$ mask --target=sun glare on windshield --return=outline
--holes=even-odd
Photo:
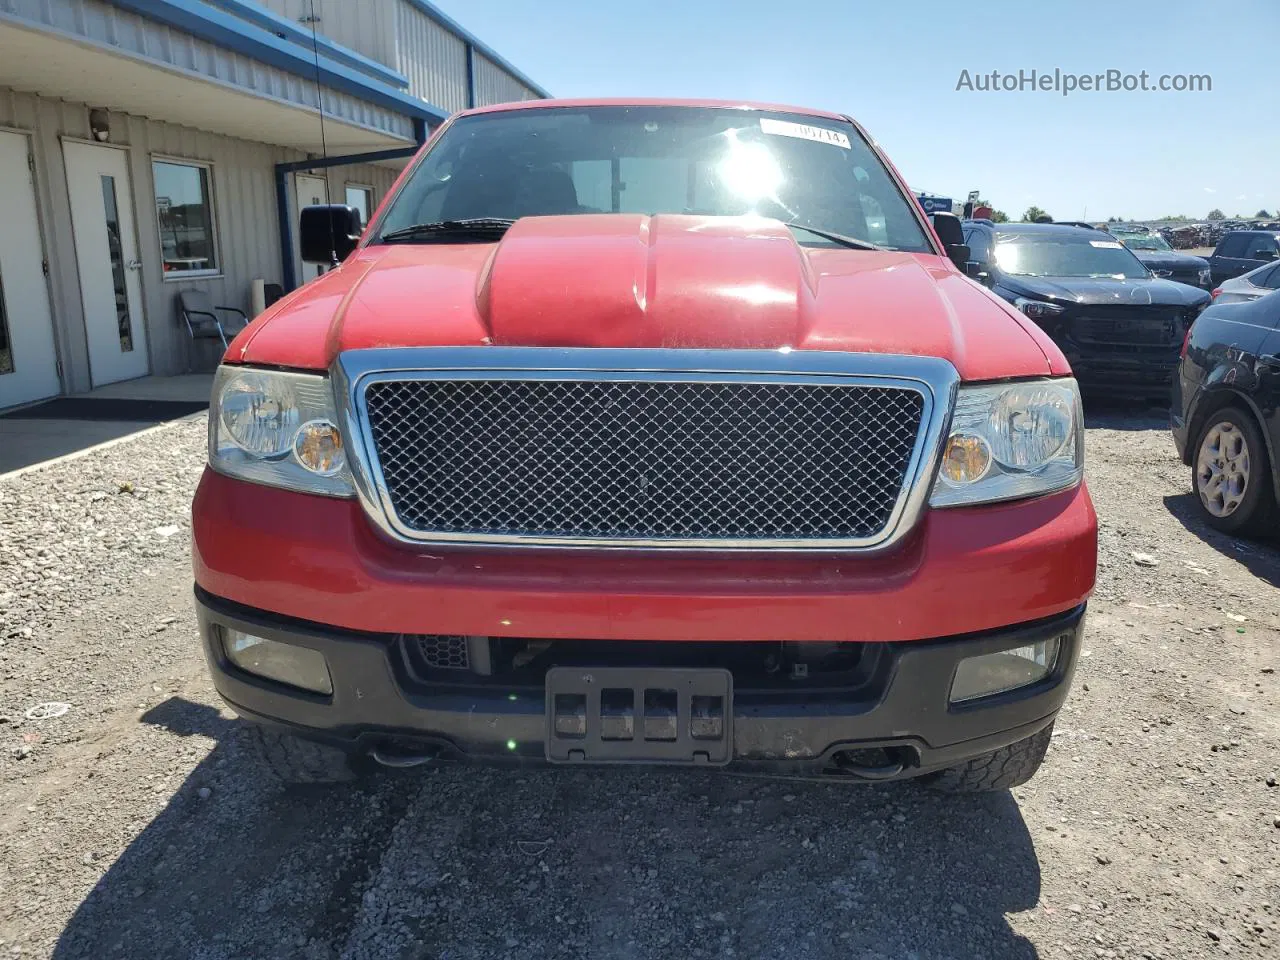
[[[717,173],[722,185],[735,196],[751,204],[756,204],[763,200],[769,200],[781,205],[778,196],[780,188],[785,184],[785,177],[781,168],[766,144],[739,140],[735,128],[724,132],[730,146],[724,158],[718,165]]]

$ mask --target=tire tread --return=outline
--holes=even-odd
[[[253,749],[274,779],[284,784],[315,784],[349,782],[358,775],[349,756],[340,749],[256,725],[251,726],[250,741]]]
[[[1041,731],[1020,741],[928,776],[924,781],[931,789],[953,793],[972,793],[1004,790],[1019,786],[1031,779],[1041,766],[1050,743],[1053,727],[1052,723]]]

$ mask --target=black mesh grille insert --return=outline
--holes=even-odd
[[[405,640],[416,645],[418,654],[426,666],[433,668],[466,670],[470,668],[468,638],[464,636],[436,635],[405,635]]]
[[[1104,344],[1123,344],[1165,346],[1179,344],[1181,339],[1176,312],[1166,309],[1145,311],[1133,310],[1128,315],[1116,316],[1081,316],[1075,320],[1072,329],[1074,339],[1081,342]]]
[[[416,532],[628,540],[872,539],[884,530],[899,499],[922,420],[925,401],[918,390],[897,386],[754,383],[424,379],[376,381],[368,386],[365,397],[372,436],[393,508],[401,524]]]

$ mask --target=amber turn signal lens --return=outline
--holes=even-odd
[[[991,449],[982,437],[971,434],[953,434],[948,440],[941,469],[944,479],[956,484],[968,484],[981,479],[987,472],[991,463]]]
[[[324,420],[314,420],[302,425],[296,435],[294,445],[294,454],[298,462],[309,471],[324,476],[330,476],[341,470],[345,463],[345,457],[341,436],[336,426]]]

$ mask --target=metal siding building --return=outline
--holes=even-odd
[[[508,72],[503,67],[481,54],[477,54],[474,59],[474,70],[476,98],[476,106],[496,103],[540,99],[541,95],[536,90]]]
[[[548,95],[468,32],[422,0],[313,0],[286,0],[0,0],[0,187],[24,212],[11,227],[44,262],[45,279],[19,276],[0,259],[0,408],[142,375],[211,369],[221,355],[221,341],[190,338],[175,305],[182,290],[203,291],[214,303],[250,312],[253,281],[303,281],[317,271],[298,259],[295,222],[300,201],[357,202],[372,212],[429,129],[466,106]]]
[[[472,106],[468,78],[468,44],[411,3],[398,3],[397,48],[397,66],[408,79],[410,93],[453,112]]]

